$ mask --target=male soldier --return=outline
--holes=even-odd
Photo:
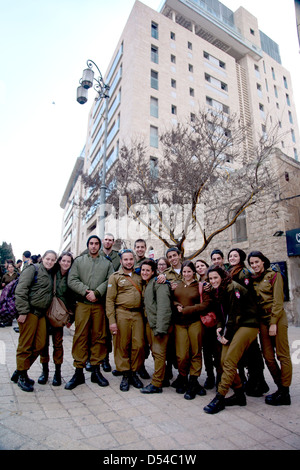
[[[90,349],[90,361],[92,369],[91,381],[101,386],[105,386],[109,385],[108,381],[104,378],[100,371],[100,364],[106,356],[106,329],[104,305],[108,278],[113,272],[113,267],[111,262],[99,254],[101,244],[101,240],[95,234],[88,238],[87,244],[88,252],[76,258],[70,270],[68,278],[68,285],[78,296],[78,302],[76,306],[75,317],[75,333],[73,339],[72,353],[74,360],[75,373],[71,379],[64,388],[70,390],[85,382],[85,378],[83,372],[88,356]]]
[[[177,247],[170,247],[166,253],[166,257],[170,264],[170,267],[166,269],[163,273],[158,276],[157,282],[162,283],[169,282],[173,291],[176,287],[176,286],[182,279],[181,271],[182,263],[181,253]],[[169,338],[167,350],[167,362],[164,385],[167,385],[172,377],[172,368],[173,364],[177,369],[174,329]],[[171,385],[172,387],[176,388],[179,382],[177,381],[180,379],[176,379]]]
[[[139,274],[140,269],[139,267],[142,262],[146,259],[145,255],[146,251],[146,241],[143,239],[137,239],[134,244],[135,258],[136,259],[135,264],[136,272],[138,272]]]
[[[106,233],[102,241],[102,248],[99,253],[111,261],[113,265],[114,271],[118,271],[120,267],[120,259],[118,251],[112,249],[115,240],[114,235],[110,233]],[[111,372],[111,367],[109,361],[109,353],[112,352],[112,339],[111,334],[109,328],[107,316],[106,317],[106,325],[107,335],[106,339],[107,353],[102,363],[102,367],[105,372]]]
[[[142,365],[144,358],[144,322],[142,314],[142,282],[140,277],[134,270],[134,256],[131,250],[125,249],[120,253],[121,263],[121,269],[110,276],[108,283],[106,302],[106,314],[108,318],[110,330],[113,336],[114,352],[114,357],[117,371],[121,372],[123,376],[120,386],[120,391],[128,391],[130,384],[137,388],[142,388],[143,385],[136,373]]]
[[[211,260],[212,264],[217,265],[218,265],[224,269],[227,270],[229,266],[228,262],[224,264],[224,255],[222,251],[218,249],[214,249],[211,253]]]
[[[23,262],[23,266],[22,271],[30,264],[31,264],[31,252],[28,250],[27,250],[23,252],[22,258]]]
[[[118,271],[120,267],[120,258],[118,252],[118,251],[112,249],[113,246],[115,241],[114,236],[114,235],[110,233],[106,233],[102,241],[102,248],[99,253],[103,256],[107,257],[112,263],[113,265],[114,271]]]

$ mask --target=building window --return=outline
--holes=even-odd
[[[288,88],[288,86],[286,77],[283,77],[284,86],[287,90]]]
[[[289,120],[292,125],[293,123],[293,119],[291,111],[288,111]]]
[[[150,174],[151,178],[156,179],[158,178],[158,159],[156,157],[152,157],[151,155],[150,160]]]
[[[260,73],[259,68],[255,63],[254,68],[256,77],[260,79]]]
[[[150,126],[150,146],[156,148],[158,148],[158,128],[154,126]]]
[[[296,148],[294,148],[294,156],[297,161],[298,161],[298,153]]]
[[[255,35],[255,31],[251,28],[250,29],[250,34],[254,36]]]
[[[192,64],[188,64],[188,68],[189,72],[193,73],[193,65]]]
[[[170,32],[170,38],[173,40],[175,40],[175,33],[174,32]]]
[[[171,79],[171,86],[172,88],[176,88],[176,80],[175,79]]]
[[[177,115],[177,107],[175,105],[171,105],[171,112],[173,115]]]
[[[151,97],[150,100],[150,115],[156,118],[158,118],[158,99],[154,97]]]
[[[247,231],[246,214],[244,210],[241,215],[240,214],[235,223],[233,226],[233,241],[235,242],[239,242],[246,241],[247,239]]]
[[[194,97],[195,96],[194,89],[192,88],[190,88],[189,91],[190,96]]]
[[[286,94],[286,101],[288,106],[291,106],[290,99],[288,94]]]
[[[205,51],[203,53],[204,58],[212,62],[212,64],[224,69],[226,69],[226,65],[225,62],[222,61],[211,55]]]
[[[210,106],[218,111],[222,112],[226,114],[229,114],[229,107],[218,101],[206,96],[206,104]]]
[[[176,62],[176,56],[172,54],[171,55],[171,61],[174,65]]]
[[[191,113],[190,116],[190,120],[191,122],[195,122],[195,119],[196,117],[194,113]]]
[[[158,90],[158,72],[153,70],[151,70],[151,88]]]
[[[291,134],[293,142],[296,143],[295,133],[293,129],[291,129]]]
[[[205,74],[205,80],[207,81],[218,88],[222,89],[220,90],[228,91],[228,87],[226,83],[223,82],[218,79],[217,79],[206,73]]]
[[[257,92],[259,97],[262,97],[262,88],[260,84],[258,83],[256,84],[257,88]]]
[[[153,45],[151,45],[151,61],[157,64],[158,64],[158,47],[157,47]]]
[[[188,41],[188,49],[192,50],[193,46],[192,48],[192,43]]]
[[[278,98],[278,93],[276,85],[274,85],[274,89],[275,97]]]
[[[273,67],[271,67],[272,76],[274,80],[276,80],[275,71]]]
[[[158,24],[154,22],[152,22],[151,25],[151,36],[156,39],[158,39]]]

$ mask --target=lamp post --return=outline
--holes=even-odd
[[[88,89],[94,85],[94,88],[99,95],[94,99],[97,101],[103,98],[105,99],[105,114],[104,118],[105,120],[104,143],[102,165],[102,178],[100,192],[100,205],[99,228],[99,234],[101,241],[104,237],[105,231],[105,212],[106,192],[107,188],[106,183],[106,163],[107,141],[108,112],[109,98],[109,85],[105,84],[101,73],[97,65],[91,60],[87,60],[87,68],[83,72],[82,78],[79,80],[80,85],[77,89],[77,101],[81,104],[85,104],[88,99]],[[93,66],[98,70],[99,77],[95,79],[94,75]]]

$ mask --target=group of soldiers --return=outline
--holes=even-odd
[[[71,390],[85,382],[84,370],[88,363],[92,373],[91,381],[104,387],[110,384],[101,372],[100,364],[105,371],[110,371],[109,356],[111,349],[111,337],[114,348],[114,357],[116,368],[112,373],[123,377],[119,388],[123,391],[128,391],[131,384],[137,388],[142,388],[143,384],[137,374],[139,371],[144,378],[148,376],[144,366],[146,346],[144,320],[142,302],[142,281],[139,272],[139,266],[146,258],[146,242],[141,239],[135,240],[134,251],[127,249],[118,252],[112,249],[114,242],[114,236],[107,233],[102,241],[96,235],[92,235],[87,242],[87,252],[75,259],[68,276],[68,285],[77,295],[75,331],[73,339],[72,353],[74,361],[75,373],[64,388]]]

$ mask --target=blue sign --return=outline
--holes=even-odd
[[[292,230],[286,232],[287,252],[288,256],[296,256],[300,255],[300,228]]]

